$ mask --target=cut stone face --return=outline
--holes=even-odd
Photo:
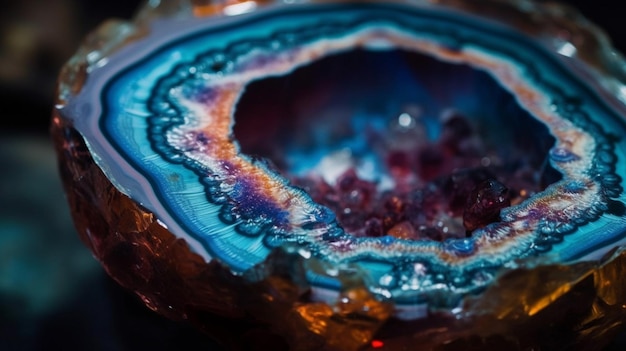
[[[260,269],[276,251],[287,250],[313,262],[300,277],[310,289],[312,301],[334,301],[347,287],[337,268],[354,270],[367,291],[394,306],[391,315],[400,320],[420,320],[432,309],[455,310],[469,297],[478,298],[511,269],[575,264],[605,257],[624,243],[622,168],[625,126],[618,102],[595,91],[592,76],[514,28],[439,6],[419,6],[396,3],[334,3],[269,7],[241,16],[206,19],[162,19],[146,35],[92,66],[85,84],[58,109],[59,118],[73,125],[84,139],[91,156],[115,188],[154,215],[158,222],[206,262],[217,262],[238,276]]]

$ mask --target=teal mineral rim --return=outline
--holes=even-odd
[[[624,118],[608,106],[595,91],[555,56],[530,38],[504,26],[454,12],[397,4],[327,4],[282,6],[232,18],[198,21],[167,20],[148,38],[110,57],[108,63],[92,72],[82,93],[70,102],[66,113],[84,136],[96,161],[117,188],[151,211],[173,232],[189,241],[192,248],[208,260],[217,259],[239,274],[264,261],[272,250],[283,245],[302,245],[304,254],[337,264],[350,262],[366,272],[371,289],[404,305],[427,303],[429,294],[437,290],[451,295],[446,305],[454,305],[462,295],[485,288],[506,263],[522,258],[544,256],[547,263],[597,258],[625,240],[624,232],[622,179],[626,171],[624,139]],[[285,53],[286,68],[269,71],[268,75],[281,75],[310,62],[290,58],[329,43],[334,49],[315,58],[351,49],[357,39],[381,37],[388,40],[399,40],[390,47],[380,44],[371,50],[391,50],[405,38],[436,46],[421,54],[432,55],[451,64],[473,64],[465,61],[457,62],[447,56],[450,51],[515,69],[526,85],[543,95],[547,103],[536,108],[559,117],[549,127],[559,140],[548,156],[554,168],[566,173],[563,179],[527,201],[502,211],[502,225],[491,225],[474,233],[470,238],[442,242],[401,240],[386,235],[380,238],[355,238],[345,233],[329,212],[265,166],[241,155],[242,160],[261,170],[273,184],[281,184],[294,198],[303,199],[302,212],[294,216],[292,209],[277,206],[268,189],[260,187],[259,179],[240,176],[226,187],[227,170],[239,167],[229,159],[203,158],[194,150],[181,153],[180,140],[166,133],[186,123],[199,124],[203,121],[190,106],[199,101],[216,106],[227,94],[222,82],[234,76],[243,86],[260,77],[252,75],[264,64],[271,68],[278,55],[268,58],[264,53]],[[309,272],[307,277],[313,285],[338,290],[341,282],[332,276]],[[580,148],[575,152],[562,146],[568,126],[589,138],[575,141]],[[548,212],[549,204],[561,199],[580,198],[580,202],[559,212]],[[474,62],[476,69],[484,69],[510,90],[512,83]],[[509,247],[495,253],[484,248],[495,243]],[[194,143],[217,136],[194,134]],[[586,167],[572,169],[578,161]],[[534,228],[523,227],[532,221]]]

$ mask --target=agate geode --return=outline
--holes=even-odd
[[[218,323],[233,323],[247,338],[300,349],[398,348],[418,343],[424,347],[462,347],[468,340],[480,347],[570,346],[603,340],[620,324],[624,288],[618,278],[623,265],[624,219],[623,191],[625,111],[619,57],[592,26],[564,7],[513,1],[453,2],[314,2],[271,5],[256,1],[205,5],[176,1],[145,8],[134,23],[110,23],[102,27],[63,71],[53,125],[67,191],[79,232],[113,277],[139,295],[148,306],[172,318],[188,319],[234,346],[245,347],[232,329],[226,334]]]

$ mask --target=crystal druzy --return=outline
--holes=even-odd
[[[405,320],[423,319],[431,309],[455,309],[465,296],[480,296],[506,269],[564,264],[598,260],[624,243],[623,197],[624,121],[617,103],[588,83],[590,74],[567,60],[571,49],[558,55],[513,27],[441,7],[386,3],[335,3],[270,6],[241,16],[160,20],[143,36],[92,66],[84,86],[58,110],[84,138],[91,156],[115,188],[153,214],[160,224],[208,262],[218,262],[239,276],[263,264],[278,248],[288,248],[306,260],[314,259],[322,265],[309,267],[305,275],[313,301],[333,301],[345,287],[332,266],[359,272],[369,292],[395,305],[393,316]]]

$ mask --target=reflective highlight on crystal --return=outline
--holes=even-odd
[[[509,28],[449,12],[398,4],[336,5],[303,5],[258,11],[246,17],[217,20],[213,22],[189,21],[186,28],[166,22],[135,47],[124,49],[111,57],[105,66],[93,71],[81,93],[63,111],[85,138],[93,157],[115,187],[146,208],[205,260],[219,262],[241,275],[265,261],[275,249],[296,246],[300,255],[334,265],[351,265],[364,274],[369,291],[396,303],[395,317],[411,320],[425,317],[423,306],[454,308],[464,296],[486,290],[503,268],[520,259],[540,260],[541,264],[554,264],[601,257],[623,239],[622,200],[623,141],[616,137],[624,134],[623,120],[554,56],[532,41]],[[455,222],[470,232],[437,240],[411,237],[411,227],[401,226],[377,236],[358,236],[344,230],[335,213],[313,200],[313,195],[296,186],[269,163],[242,153],[235,137],[237,105],[253,82],[288,75],[315,62],[358,49],[374,54],[403,50],[449,65],[469,67],[468,72],[480,72],[513,97],[520,113],[528,114],[534,123],[545,126],[551,137],[538,132],[538,142],[552,141],[539,167],[550,167],[561,175],[535,193],[512,202],[502,198],[500,207],[485,221],[473,217],[471,211],[486,213],[477,205]],[[449,100],[437,110],[452,107],[468,115],[468,120],[488,127],[487,135],[516,136],[516,130],[501,133],[497,128],[508,128],[505,113],[490,110],[490,101],[462,89],[445,93]],[[305,274],[315,299],[324,300],[339,295],[343,282],[324,270],[312,269]],[[504,184],[481,178],[482,188],[472,190],[473,198],[504,196]],[[434,104],[436,87],[423,85],[414,81],[418,105]],[[295,174],[316,168],[325,157],[302,157],[295,152]],[[397,112],[407,100],[395,91],[385,97]],[[410,126],[415,118],[400,112],[399,126]],[[348,121],[376,121],[375,116],[349,115]],[[426,118],[425,135],[442,133]],[[386,173],[373,161],[373,177],[379,181]],[[398,188],[397,178],[391,177],[390,189]],[[471,89],[485,88],[486,77]],[[524,132],[538,129],[524,126]]]

